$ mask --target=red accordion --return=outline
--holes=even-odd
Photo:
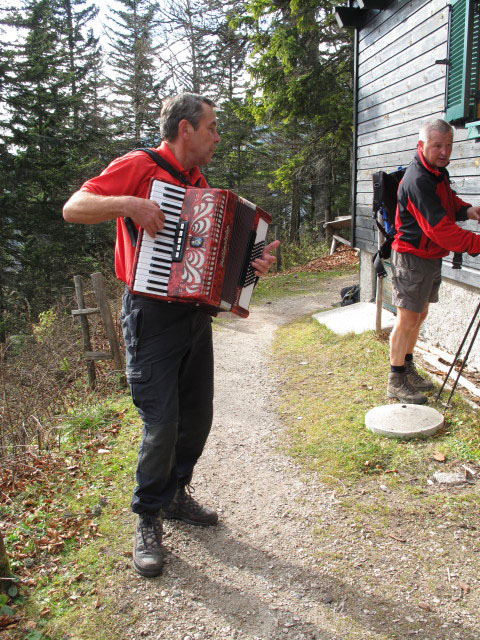
[[[247,317],[250,300],[257,279],[250,263],[262,254],[271,216],[259,207],[227,190],[176,186],[153,179],[150,188],[150,198],[158,203],[165,215],[165,227],[152,238],[140,229],[129,289],[132,293],[149,296],[163,300],[195,304],[211,311],[230,311],[242,317]]]

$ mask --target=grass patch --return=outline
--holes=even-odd
[[[108,640],[120,637],[120,629],[110,622],[110,596],[104,586],[113,581],[119,566],[123,572],[130,561],[124,556],[130,551],[132,527],[129,504],[134,480],[133,475],[141,430],[140,422],[128,396],[123,394],[82,408],[65,417],[65,432],[69,432],[71,449],[64,445],[63,452],[31,462],[38,472],[15,486],[9,507],[5,540],[12,557],[12,570],[22,580],[24,596],[14,604],[21,609],[23,619],[31,621],[30,634],[21,634],[21,625],[13,639],[54,640],[58,638],[100,638]]]
[[[480,462],[480,431],[478,427],[478,412],[472,409],[457,395],[447,416],[445,428],[434,438],[403,441],[378,436],[365,429],[364,420],[366,412],[372,408],[387,403],[385,391],[388,368],[388,343],[377,340],[373,332],[366,332],[360,335],[351,334],[340,336],[310,318],[300,320],[279,329],[272,351],[273,362],[281,382],[282,392],[279,409],[288,428],[285,445],[289,453],[309,469],[317,471],[324,480],[332,478],[350,485],[369,475],[378,475],[393,485],[403,478],[424,477],[432,471],[432,455],[437,450],[441,450],[450,462],[467,461]]]
[[[76,544],[66,551],[61,558],[53,590],[50,578],[36,593],[36,599],[49,594],[52,612],[44,628],[49,638],[63,637],[66,632],[70,638],[99,638],[99,630],[102,640],[113,640],[120,637],[125,622],[118,628],[112,619],[112,613],[115,609],[115,601],[109,588],[114,584],[116,574],[130,568],[130,561],[127,556],[130,551],[133,521],[129,506],[134,480],[131,470],[135,468],[140,432],[140,422],[128,398],[120,398],[117,402],[118,410],[123,413],[122,428],[114,443],[110,443],[111,450],[109,454],[91,456],[88,465],[88,472],[93,481],[86,492],[80,494],[70,491],[69,507],[93,513],[95,506],[104,505],[100,514],[94,519],[97,526],[96,535],[80,545]],[[136,613],[131,611],[133,621]],[[126,404],[130,408],[125,411]]]
[[[455,567],[457,577],[448,582],[448,589],[458,589],[459,579],[467,586],[476,584],[478,571],[471,560],[478,548],[478,515],[480,496],[476,484],[455,487],[432,485],[427,482],[436,471],[458,471],[462,462],[478,469],[480,437],[478,412],[465,403],[459,395],[454,396],[443,431],[428,439],[404,440],[391,439],[371,433],[364,425],[365,414],[372,408],[386,403],[386,384],[388,372],[388,343],[377,339],[373,332],[340,336],[308,317],[278,328],[271,357],[280,383],[279,409],[285,428],[281,446],[305,469],[317,474],[320,481],[331,489],[332,502],[324,505],[325,495],[323,491],[314,533],[318,543],[318,558],[336,578],[349,580],[355,574],[360,589],[365,588],[388,594],[391,601],[403,602],[404,594],[416,585],[420,602],[445,596],[445,567]],[[473,599],[460,604],[472,619],[477,617],[478,601]],[[440,464],[433,456],[440,451],[446,456],[446,462]],[[435,406],[433,398],[436,389],[430,395],[429,405]],[[421,578],[417,573],[419,565],[423,568]]]
[[[358,277],[358,265],[348,265],[336,269],[314,272],[301,272],[286,274],[273,274],[260,278],[254,292],[252,299],[252,304],[261,304],[268,300],[275,300],[283,297],[300,296],[312,292],[317,291],[324,281],[329,280],[342,275],[352,274],[352,283],[354,277]]]

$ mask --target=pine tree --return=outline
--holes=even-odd
[[[233,100],[243,95],[247,81],[245,74],[245,62],[248,51],[248,40],[238,31],[234,29],[232,19],[235,9],[230,7],[220,21],[216,30],[216,40],[213,55],[216,62],[211,75],[212,81],[217,87],[216,95],[218,99]]]
[[[159,140],[158,121],[160,110],[160,93],[165,84],[165,79],[155,64],[156,51],[153,43],[155,36],[156,5],[147,0],[119,0],[117,5],[123,5],[124,9],[110,9],[110,25],[107,29],[111,46],[109,60],[112,70],[110,82],[115,96],[113,106],[118,115],[118,133],[124,140],[125,150],[144,145],[157,145]]]
[[[71,120],[69,126],[72,154],[76,159],[71,161],[76,165],[77,184],[81,184],[86,178],[99,172],[116,155],[116,142],[114,138],[113,123],[105,95],[107,91],[107,79],[104,73],[103,54],[98,38],[94,36],[91,25],[98,16],[98,8],[94,5],[86,5],[86,0],[59,0],[62,39],[67,55],[67,70],[69,75]]]
[[[10,11],[10,23],[24,36],[12,54],[11,76],[4,100],[6,113],[2,127],[3,160],[9,171],[9,186],[2,203],[14,237],[9,257],[16,269],[7,273],[7,289],[15,291],[28,302],[34,312],[44,309],[70,282],[72,269],[88,270],[100,242],[105,242],[105,229],[89,229],[64,223],[60,214],[63,204],[79,181],[86,164],[85,155],[91,137],[90,110],[84,105],[88,98],[87,79],[91,71],[87,62],[82,63],[81,55],[76,57],[73,69],[71,53],[77,43],[84,42],[78,33],[68,32],[65,2],[52,0],[25,0],[19,12]],[[75,25],[75,14],[71,12],[71,24]]]
[[[255,82],[250,92],[252,110],[258,122],[267,123],[290,137],[293,146],[299,140],[298,151],[292,155],[288,152],[282,167],[277,172],[276,185],[292,192],[292,235],[296,235],[298,226],[296,218],[296,190],[300,184],[304,194],[301,209],[305,221],[309,216],[315,235],[322,235],[324,222],[344,211],[348,202],[349,156],[351,141],[352,95],[350,84],[352,53],[350,35],[338,30],[333,14],[334,3],[329,0],[306,0],[302,3],[292,0],[253,0],[243,15],[243,24],[254,48],[249,68]]]
[[[4,141],[0,138],[0,205],[2,212],[2,223],[0,227],[0,343],[5,341],[8,326],[7,313],[10,280],[15,269],[15,234],[10,213],[12,201],[11,194],[11,187],[13,183],[12,172],[12,157]],[[0,103],[3,107],[7,95],[10,89],[13,51],[6,45],[0,49]],[[3,8],[1,12],[0,35],[5,43],[9,36],[5,22],[9,18]],[[0,127],[5,127],[2,120]]]
[[[209,96],[215,100],[232,99],[239,96],[244,81],[243,74],[247,40],[232,27],[231,20],[236,10],[242,3],[237,0],[226,2],[219,0],[167,0],[159,11],[161,30],[163,63],[168,65],[175,92],[186,91]]]

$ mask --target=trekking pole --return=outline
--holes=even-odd
[[[480,328],[480,321],[479,321],[469,346],[465,355],[462,361],[462,364],[448,399],[447,402],[447,407],[449,404],[456,387],[465,366],[472,347],[475,341],[477,335]]]
[[[439,400],[440,396],[453,369],[461,351],[466,341],[471,329],[480,310],[480,304],[479,302],[465,334],[454,358],[447,374],[439,391],[435,396],[436,400]],[[447,403],[450,401],[466,362],[468,356],[474,343],[480,327],[480,320],[478,324],[466,353],[459,373],[455,382]]]
[[[376,306],[375,333],[378,338],[381,333],[382,299],[383,301],[383,277],[380,276],[378,272],[376,272]],[[379,229],[377,244],[377,251],[379,252],[382,243],[385,238]],[[377,258],[380,260],[379,253]]]

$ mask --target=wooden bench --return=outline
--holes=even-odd
[[[351,247],[351,242],[339,234],[342,229],[351,228],[352,216],[340,216],[331,221],[324,223],[324,227],[326,231],[327,241],[331,240],[330,256],[336,251],[339,243],[341,243]]]

